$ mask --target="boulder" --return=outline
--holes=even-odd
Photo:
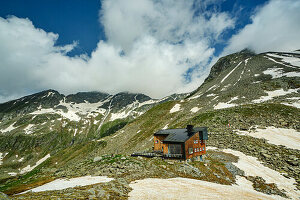
[[[95,162],[102,160],[102,159],[101,155],[100,157],[96,157],[92,160]]]

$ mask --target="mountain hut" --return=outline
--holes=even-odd
[[[187,160],[191,159],[202,160],[202,155],[206,154],[206,141],[208,137],[207,127],[193,127],[193,125],[187,125],[186,129],[167,129],[158,131],[154,135],[154,150],[156,153],[160,153],[166,158],[171,158]]]

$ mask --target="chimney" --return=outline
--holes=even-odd
[[[192,133],[193,133],[193,125],[187,125],[187,127],[186,128],[189,135]]]

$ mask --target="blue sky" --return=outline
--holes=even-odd
[[[74,41],[78,41],[79,45],[73,50],[67,54],[71,56],[78,55],[84,53],[90,54],[96,47],[99,40],[106,40],[104,28],[100,22],[99,24],[99,11],[101,8],[101,0],[95,0],[46,0],[42,2],[38,0],[11,0],[2,2],[0,9],[0,16],[4,18],[10,15],[13,15],[20,18],[29,18],[33,23],[35,27],[40,28],[48,32],[53,32],[59,34],[59,37],[55,45],[64,45],[72,43]],[[224,42],[229,39],[231,35],[235,33],[249,23],[251,14],[257,7],[262,5],[268,0],[253,0],[249,1],[241,0],[228,0],[226,1],[219,1],[217,4],[208,6],[207,10],[222,12],[229,12],[234,17],[238,18],[236,26],[232,29],[226,31],[223,36]],[[226,44],[221,42],[214,45],[217,54],[220,54]],[[200,8],[198,12],[202,12]]]
[[[99,22],[98,15],[99,17],[99,11],[101,7],[101,2],[98,0],[87,0],[89,1],[81,0],[47,0],[43,1],[35,0],[11,0],[7,1],[2,1],[0,8],[0,16],[4,18],[10,15],[13,15],[22,18],[29,18],[37,28],[40,28],[48,32],[58,33],[59,35],[56,45],[63,45],[71,43],[78,40],[79,44],[70,54],[72,56],[84,53],[90,54],[96,47],[99,40],[105,40],[105,36],[103,28]]]
[[[300,30],[299,19],[300,0],[238,0],[234,1],[226,0],[196,0],[192,1],[164,0],[116,0],[112,1],[104,0],[46,0],[42,1],[34,0],[11,0],[1,2],[0,11],[0,74],[0,102],[8,100],[32,93],[51,88],[66,94],[82,91],[101,91],[111,93],[124,91],[144,93],[153,97],[158,98],[177,92],[189,92],[197,88],[207,76],[212,65],[221,56],[236,52],[246,48],[250,48],[257,52],[271,51],[290,51],[300,48],[300,40],[298,36]]]

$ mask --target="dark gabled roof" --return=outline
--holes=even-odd
[[[180,143],[184,142],[194,135],[195,133],[200,132],[202,133],[204,141],[205,140],[207,140],[207,127],[195,127],[197,128],[193,128],[191,132],[187,132],[189,131],[186,129],[171,129],[161,130],[157,132],[154,134],[155,136],[160,135],[167,135],[167,137],[162,141],[165,142],[176,142]]]

